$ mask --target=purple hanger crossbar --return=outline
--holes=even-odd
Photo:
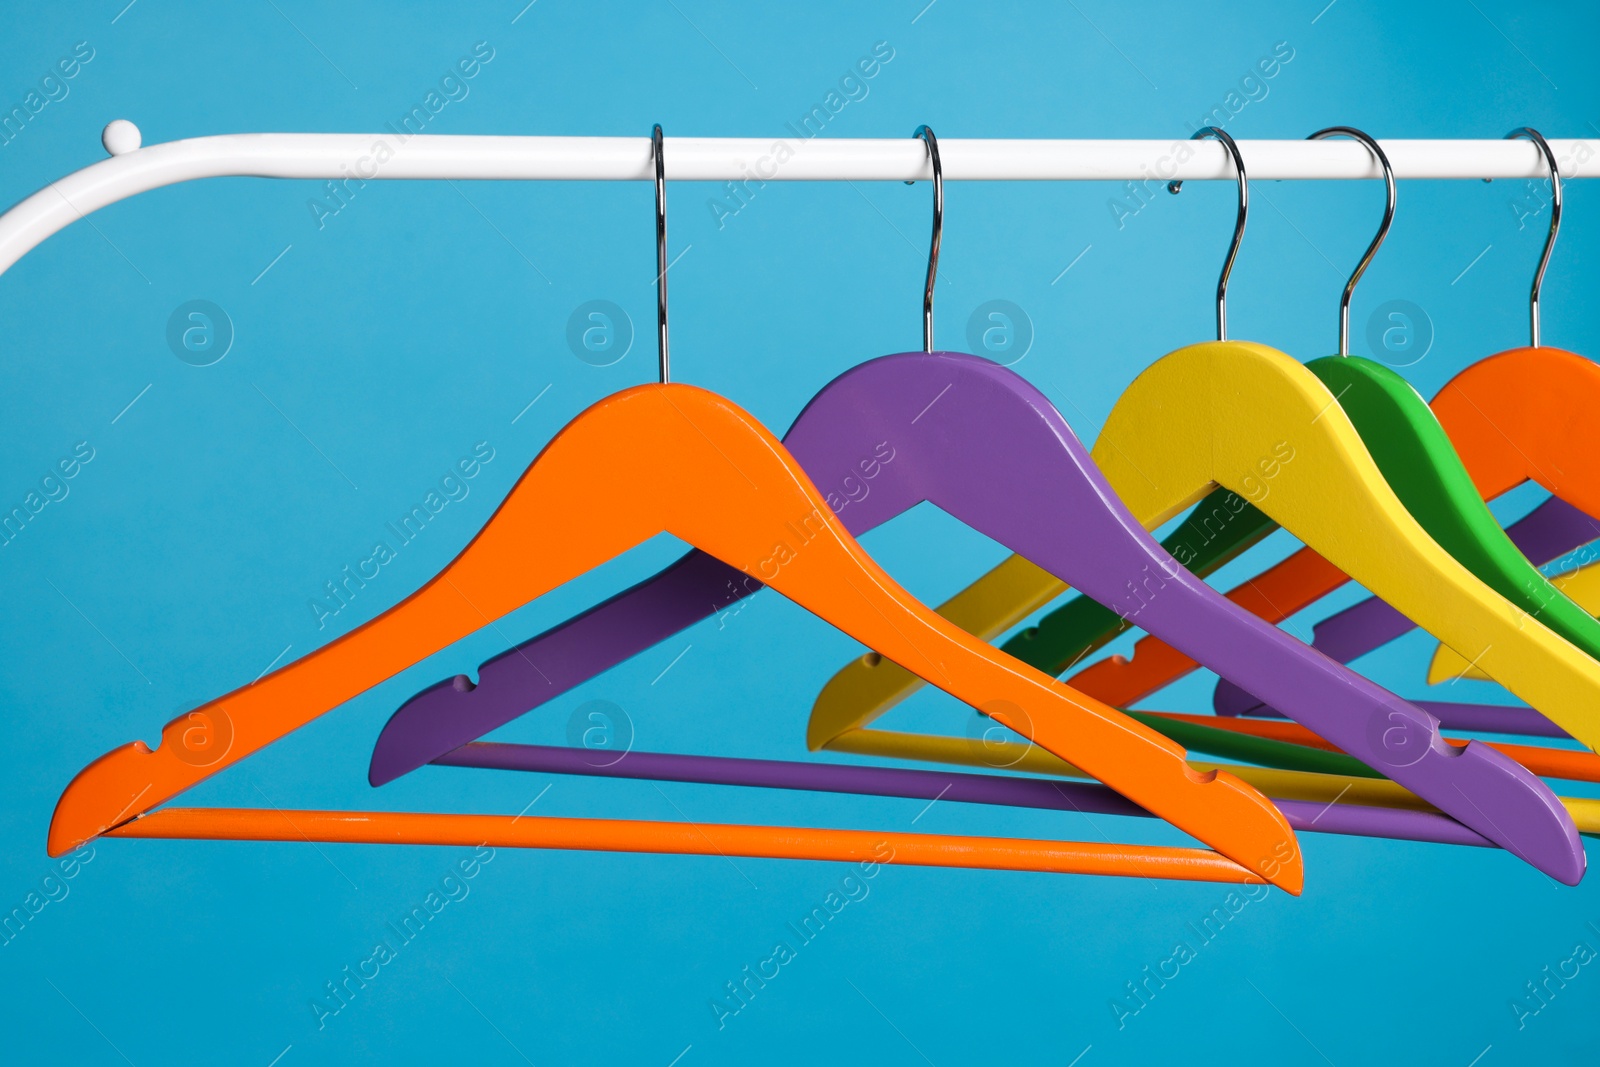
[[[898,768],[637,752],[603,765],[593,762],[597,753],[580,748],[485,742],[473,742],[433,761],[436,765],[824,792],[1149,817],[1149,813],[1105,786],[1092,783]],[[1294,830],[1494,848],[1490,841],[1445,815],[1417,810],[1274,799]]]
[[[1315,625],[1312,647],[1345,664],[1411,631],[1416,625],[1379,598],[1369,597]],[[1600,523],[1567,502],[1553,496],[1506,529],[1511,541],[1538,567],[1600,537]],[[1567,738],[1571,736],[1533,708],[1419,700],[1412,703],[1436,716],[1447,729]],[[1219,681],[1214,694],[1214,708],[1218,715],[1282,716],[1281,712],[1225,679]]]
[[[1436,719],[1234,604],[1180,566],[1126,509],[1054,406],[1018,374],[973,355],[916,352],[877,358],[843,373],[812,399],[783,440],[852,534],[857,536],[926,500],[1051,573],[1259,697],[1481,834],[1568,885],[1581,879],[1586,859],[1572,818],[1544,783],[1503,754],[1478,742],[1456,749],[1441,737]],[[648,581],[483,665],[476,688],[463,676],[433,685],[398,710],[377,739],[368,775],[378,785],[465,744],[712,613],[758,586],[753,578],[694,553],[669,569],[662,583]],[[1160,592],[1144,600],[1133,593],[1154,588]]]

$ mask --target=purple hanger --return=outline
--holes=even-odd
[[[1313,629],[1312,647],[1345,664],[1411,631],[1416,625],[1379,598],[1371,597],[1321,621]],[[1511,541],[1536,565],[1541,566],[1600,536],[1600,524],[1586,513],[1553,496],[1506,529]],[[1532,708],[1418,700],[1412,703],[1436,716],[1445,728],[1464,730],[1566,738],[1570,735]],[[1220,679],[1214,693],[1214,708],[1218,715],[1279,716],[1283,713],[1229,681]]]
[[[918,352],[882,357],[845,371],[812,399],[783,440],[856,536],[926,500],[1116,611],[1271,704],[1473,829],[1560,880],[1574,885],[1584,872],[1584,852],[1571,818],[1546,785],[1508,757],[1482,744],[1451,747],[1438,732],[1437,720],[1232,603],[1177,564],[1127,511],[1055,408],[1021,376],[975,355]],[[695,552],[650,580],[482,665],[476,688],[463,676],[436,684],[402,705],[378,736],[368,775],[380,785],[483,735],[755,590],[756,581]]]
[[[475,741],[433,760],[437,765],[839,793],[1148,817],[1150,813],[1102,784],[1083,782],[883,767],[654,753],[632,751],[614,762],[597,766],[589,749]],[[1294,830],[1494,848],[1494,843],[1443,814],[1418,810],[1273,799]]]

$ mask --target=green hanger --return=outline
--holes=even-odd
[[[1345,287],[1340,304],[1339,355],[1315,360],[1307,366],[1328,387],[1350,419],[1395,494],[1431,537],[1489,587],[1594,659],[1600,659],[1600,622],[1554,587],[1512,543],[1481,498],[1448,437],[1425,400],[1395,371],[1371,360],[1349,356],[1349,306],[1353,290],[1387,234],[1395,213],[1396,189],[1391,166],[1379,145],[1369,135],[1349,127],[1334,127],[1311,134],[1311,140],[1344,135],[1360,141],[1373,153],[1383,169],[1387,192],[1386,210],[1381,227]]]
[[[1558,590],[1516,548],[1487,507],[1430,407],[1403,378],[1387,367],[1361,357],[1333,356],[1312,361],[1308,366],[1336,396],[1399,499],[1437,543],[1495,591],[1595,659],[1600,657],[1600,622]]]

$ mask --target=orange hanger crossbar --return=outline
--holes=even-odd
[[[49,850],[56,856],[142,814],[420,660],[663,531],[738,567],[878,652],[1078,766],[1138,804],[1292,893],[1302,885],[1303,863],[1291,827],[1264,796],[1231,774],[1193,772],[1183,749],[1158,733],[985,644],[916,601],[859,548],[793,458],[766,429],[725,398],[689,385],[657,384],[630,388],[598,402],[567,425],[540,454],[479,534],[442,572],[406,600],[324,647],[169,723],[156,750],[138,741],[113,750],[85,768],[65,789],[50,825]]]
[[[1262,884],[1265,880],[1211,850],[893,832],[579,818],[411,813],[167,808],[109,830],[106,836],[127,838],[448,845],[840,861],[862,861],[904,865],[1099,875],[1152,877],[1241,884]]]

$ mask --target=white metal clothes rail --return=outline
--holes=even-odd
[[[156,188],[201,178],[233,176],[364,181],[390,179],[653,181],[654,176],[650,137],[577,137],[408,134],[402,131],[357,134],[265,133],[206,136],[141,147],[141,135],[132,123],[119,119],[106,127],[102,140],[111,157],[65,176],[0,215],[0,273],[65,226],[105,206]],[[1130,181],[1164,184],[1167,180],[1234,180],[1230,158],[1220,142],[1180,140],[1058,140],[940,139],[940,153],[945,180]],[[925,144],[910,136],[896,139],[670,137],[663,147],[669,181],[909,181],[932,179]],[[1526,140],[1469,140],[1387,140],[1380,142],[1398,179],[1543,179],[1549,172],[1538,147]],[[1382,170],[1363,144],[1346,140],[1250,140],[1237,142],[1251,180],[1379,180]],[[1577,139],[1551,139],[1563,180],[1596,176],[1600,144]]]

